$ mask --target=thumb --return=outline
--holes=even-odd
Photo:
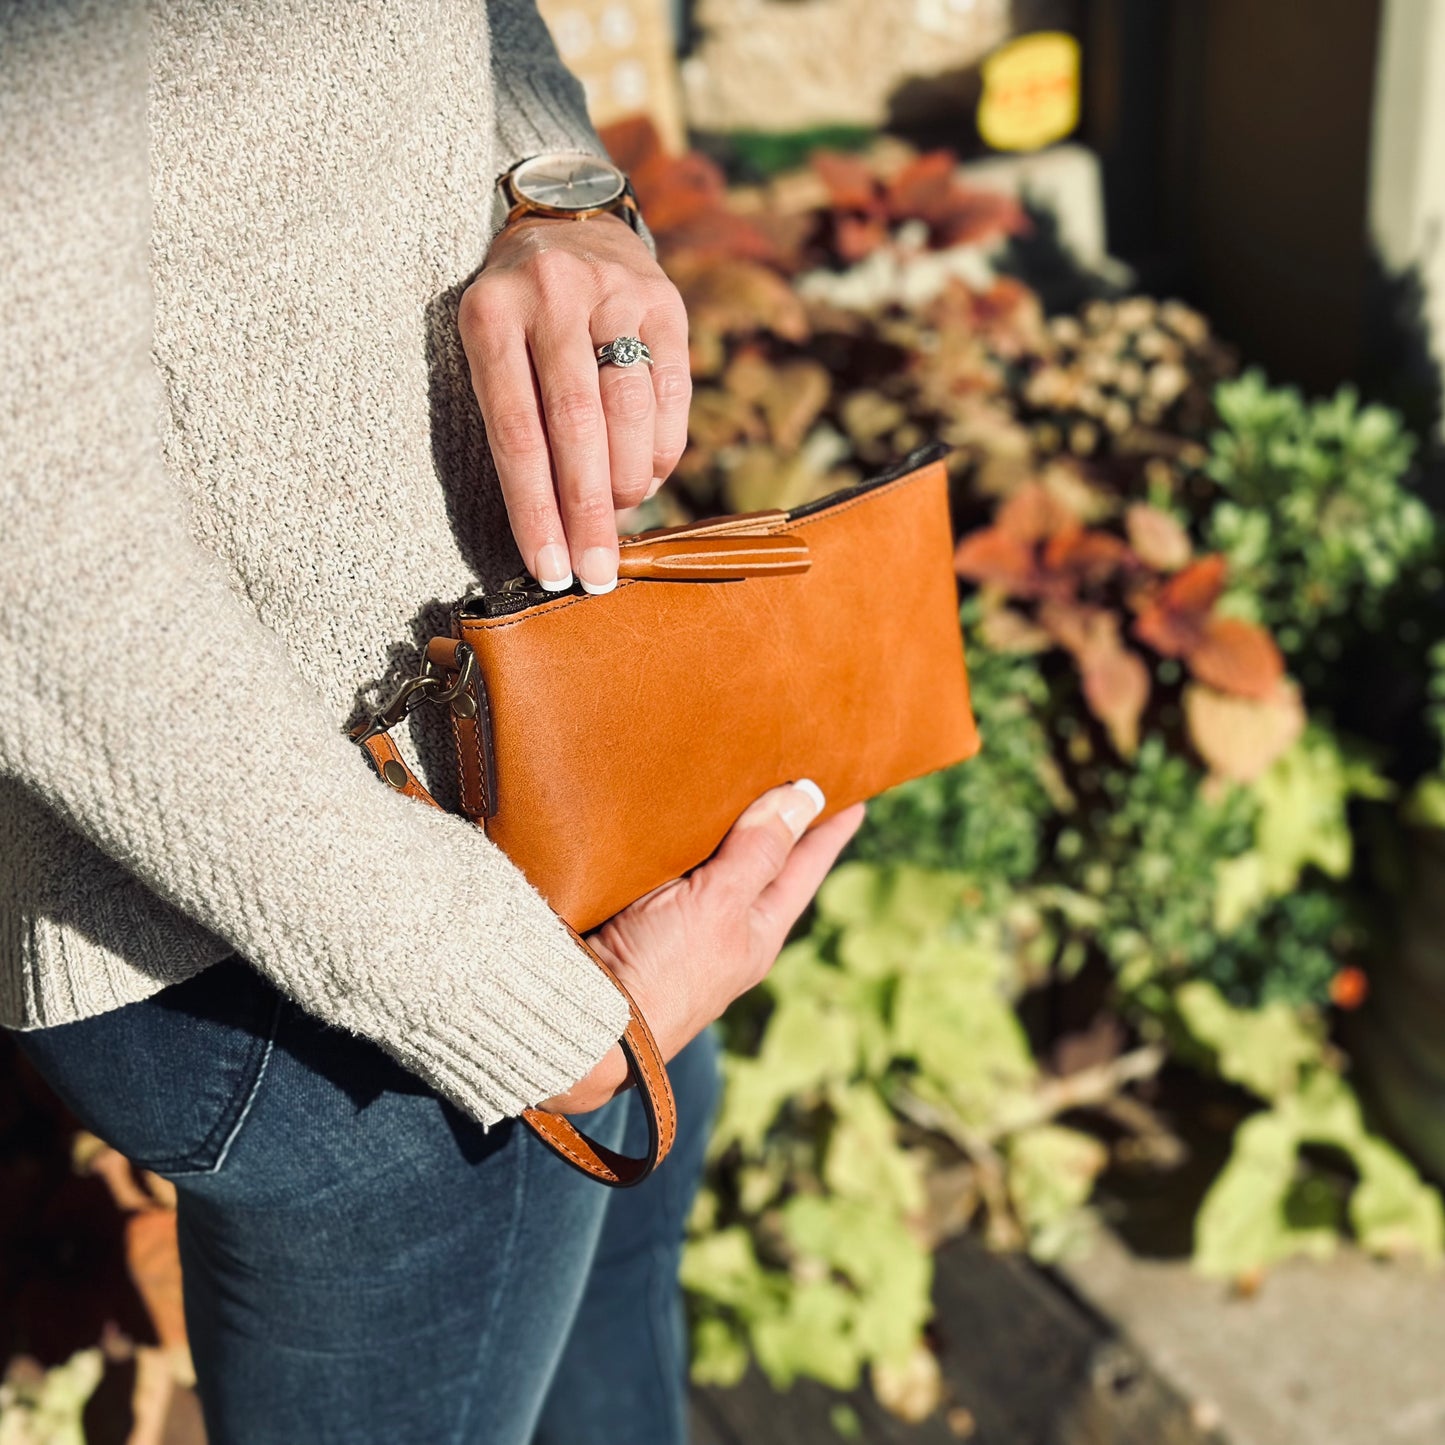
[[[738,819],[704,869],[708,886],[724,890],[745,906],[750,906],[767,886],[781,874],[796,843],[821,812],[825,801],[821,789],[809,779],[802,779],[764,792]]]

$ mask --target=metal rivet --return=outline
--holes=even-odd
[[[404,789],[408,780],[407,769],[398,761],[393,759],[385,762],[382,768],[382,777],[389,785],[398,790]]]
[[[462,693],[451,701],[451,707],[454,714],[462,718],[467,719],[475,717],[478,710],[476,701],[470,694]]]

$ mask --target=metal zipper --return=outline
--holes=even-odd
[[[511,615],[559,598],[586,595],[578,582],[568,589],[557,591],[546,590],[529,573],[523,572],[506,580],[494,590],[479,586],[466,594],[459,602],[457,609],[460,616],[490,619]],[[947,455],[953,448],[946,443],[933,442],[916,449],[884,472],[791,510],[786,515],[789,521],[814,515],[851,500],[863,493],[885,485]]]

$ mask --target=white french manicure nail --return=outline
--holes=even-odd
[[[822,812],[826,802],[825,796],[819,786],[810,779],[805,778],[794,780],[792,786],[805,793],[814,803],[814,816]]]
[[[617,585],[617,563],[615,555],[605,548],[595,547],[585,549],[579,564],[579,579],[584,592],[593,595],[601,595],[612,591]],[[612,576],[604,581],[591,581],[584,573],[591,573],[593,577],[605,575],[609,570]]]
[[[659,477],[654,477],[649,488],[645,494],[644,501],[654,496],[663,484],[663,478]]]
[[[792,784],[795,794],[801,793],[806,801],[791,799],[780,806],[779,815],[792,832],[795,840],[800,839],[807,828],[822,810],[824,801],[822,791],[810,779],[794,780]]]
[[[553,543],[540,548],[533,573],[546,591],[562,591],[572,587],[573,577],[566,553],[560,545]]]

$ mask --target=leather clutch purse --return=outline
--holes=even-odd
[[[789,511],[761,511],[635,534],[620,540],[619,584],[610,594],[548,593],[528,577],[467,595],[453,608],[451,637],[432,639],[423,671],[374,722],[353,734],[390,785],[430,801],[385,734],[418,701],[442,702],[452,710],[462,808],[510,856],[578,937],[649,891],[707,860],[747,804],[773,786],[804,776],[817,781],[827,799],[823,817],[907,780],[963,760],[979,747],[959,623],[944,458],[946,446],[914,452],[896,469]],[[558,1116],[528,1121],[552,1129]]]

